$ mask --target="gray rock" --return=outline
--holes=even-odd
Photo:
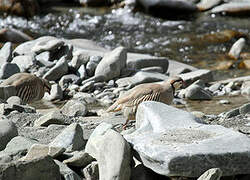
[[[240,113],[239,108],[234,108],[236,109],[233,109],[225,113],[223,116],[225,119],[231,118],[236,116],[240,115]]]
[[[55,158],[60,155],[65,151],[65,148],[59,147],[54,147],[42,144],[33,144],[29,150],[25,157],[22,158],[22,161],[25,161],[37,159],[48,155],[52,157],[53,158]]]
[[[216,83],[212,85],[209,87],[209,90],[212,92],[214,92],[218,90],[222,87],[222,83]]]
[[[146,72],[140,71],[131,77],[127,77],[123,78],[117,80],[116,83],[118,86],[119,87],[123,87],[128,86],[133,87],[140,84],[144,83],[148,83],[162,81],[168,79],[168,76],[165,75],[160,73]]]
[[[12,43],[10,42],[8,42],[4,44],[0,51],[0,57],[1,61],[0,62],[0,66],[3,66],[1,65],[7,62],[11,62],[12,58],[11,55],[12,57]]]
[[[31,50],[35,45],[37,43],[41,41],[49,41],[54,39],[58,39],[52,36],[44,36],[42,37],[41,37],[37,39],[25,42],[26,43],[23,43],[16,47],[14,51],[13,50],[13,54],[14,56],[23,55],[27,55],[31,54],[34,55],[34,54]]]
[[[95,97],[92,97],[94,96],[88,93],[81,92],[77,92],[73,97],[73,99],[83,102],[85,104],[95,104],[97,101]]]
[[[53,124],[46,127],[25,127],[19,128],[19,135],[22,136],[29,138],[36,139],[39,143],[44,144],[48,144],[54,140],[66,127],[65,125],[59,125]]]
[[[250,93],[250,81],[247,81],[243,82],[243,83],[241,87],[241,94],[245,95],[249,95]]]
[[[139,55],[134,54],[129,56],[128,55],[127,62],[127,68],[137,69],[139,70],[144,68],[153,67],[160,67],[162,68],[164,73],[168,70],[168,64],[169,66],[168,59],[161,57],[148,56],[142,57]]]
[[[197,180],[220,180],[220,179],[222,175],[222,171],[218,168],[213,168],[211,169],[210,169],[203,173]]]
[[[67,165],[76,167],[80,167],[84,168],[93,161],[94,161],[94,158],[87,153],[83,151],[79,151],[79,152],[74,153],[73,157],[70,158],[63,161],[63,163],[67,164]]]
[[[4,164],[0,164],[0,179],[8,180],[12,180],[16,179],[21,180],[35,180],[33,179],[42,180],[46,179],[53,180],[61,180],[59,168],[50,156],[46,156],[38,159],[36,159],[29,161],[17,161],[13,163]]]
[[[87,77],[87,72],[85,66],[83,65],[81,65],[77,71],[76,73],[80,78],[82,80],[86,79],[88,76]],[[81,82],[82,81],[79,81],[79,85]]]
[[[41,67],[45,67],[50,68],[54,66],[55,66],[56,63],[55,62],[47,61],[42,59],[38,59],[40,60],[37,60],[39,66]]]
[[[57,160],[54,160],[55,162],[59,167],[60,173],[62,177],[66,180],[82,180],[82,178],[72,170],[66,165],[63,163]]]
[[[59,86],[60,85],[62,89],[64,89],[68,88],[70,84],[76,83],[79,79],[79,77],[77,75],[73,74],[69,74],[62,76],[62,77],[59,82]]]
[[[83,169],[83,173],[85,178],[87,179],[85,180],[99,180],[99,172],[98,163],[95,161],[93,162]]]
[[[6,149],[5,148],[6,146],[11,139],[19,135],[18,134],[18,133],[16,125],[10,120],[3,118],[1,118],[0,123],[0,150]]]
[[[35,66],[37,62],[34,56],[30,55],[22,55],[14,57],[12,61],[10,62],[13,64],[17,64],[18,68],[19,66],[20,72],[26,72],[30,70],[31,68]]]
[[[83,131],[80,125],[76,123],[73,123],[70,125],[61,132],[49,145],[55,147],[62,147],[67,149],[67,151],[69,151],[82,150],[84,147],[86,143],[86,142],[83,138]]]
[[[13,75],[14,74],[15,74],[20,72],[20,69],[18,65],[14,63],[10,63],[6,62],[8,63],[3,63],[0,70],[0,79],[6,79]]]
[[[0,104],[0,114],[4,115],[8,115],[9,113],[13,111],[17,111],[21,113],[23,112],[26,113],[36,113],[36,109],[32,107],[27,105],[13,104]]]
[[[69,123],[65,122],[65,118],[63,114],[58,110],[53,110],[55,111],[52,111],[44,115],[38,119],[34,122],[34,126],[48,126],[52,124],[55,124],[64,125]]]
[[[20,97],[16,96],[11,96],[11,97],[7,99],[7,103],[11,105],[17,104],[18,105],[23,105],[22,99]]]
[[[57,52],[56,50],[56,53],[53,54],[55,58],[55,59],[59,59],[64,56],[66,56],[64,57],[68,60],[71,60],[73,57],[73,46],[70,44],[66,44],[68,45],[65,45],[59,48]]]
[[[43,78],[48,80],[55,81],[59,79],[64,75],[68,73],[68,65],[67,61],[65,57],[62,57],[56,64],[56,65],[47,72],[43,77]]]
[[[71,63],[72,67],[76,69],[78,69],[81,67],[79,66],[86,65],[88,63],[90,56],[85,52],[87,51],[78,50],[73,53],[73,57]]]
[[[162,67],[154,66],[153,67],[149,67],[141,69],[141,71],[149,72],[153,72],[164,73],[164,71]]]
[[[102,59],[102,57],[100,56],[90,56],[90,58],[87,64],[86,65],[86,71],[88,76],[91,77],[95,74],[95,71],[97,66],[100,62]]]
[[[172,60],[167,60],[169,61],[169,65],[167,73],[171,76],[175,76],[180,74],[183,73],[187,73],[189,72],[198,70],[198,69],[192,66],[176,61]]]
[[[197,177],[207,170],[214,167],[220,168],[223,172],[223,176],[228,176],[237,174],[248,173],[249,169],[248,169],[250,140],[247,136],[224,127],[217,125],[207,125],[187,112],[158,102],[144,102],[139,105],[136,116],[136,126],[137,130],[134,133],[124,136],[126,140],[132,144],[134,148],[139,154],[142,161],[145,166],[150,168],[157,173],[167,176],[176,176]]]
[[[188,88],[185,89],[185,97],[191,100],[211,100],[212,98],[212,94],[208,91],[207,91],[199,86],[195,84],[190,85]]]
[[[105,55],[97,66],[95,71],[95,75],[96,77],[101,76],[105,79],[103,80],[106,81],[119,77],[122,69],[126,67],[127,52],[125,48],[121,47],[118,47],[111,52],[106,54]]]
[[[46,93],[45,94],[43,98],[44,99],[51,101],[58,100],[62,100],[63,98],[63,91],[61,87],[62,86],[60,86],[57,84],[53,84],[51,87],[51,89],[50,94]]]
[[[131,167],[130,169],[131,157],[130,146],[121,135],[117,132],[111,129],[109,129],[102,135],[98,135],[97,136],[98,132],[94,132],[93,137],[92,134],[86,145],[86,147],[85,151],[95,158],[97,160],[99,168],[99,173],[100,179],[118,179],[116,178],[123,180],[127,179],[128,180],[130,179]]]
[[[204,69],[200,69],[200,70],[193,71],[188,73],[180,74],[179,76],[185,81],[186,85],[188,85],[198,80],[203,80],[205,84],[206,83],[213,81],[213,76],[211,71],[209,70]]]
[[[156,179],[163,180],[167,178],[163,176],[155,173],[155,172],[148,168],[144,166],[142,165],[144,164],[140,164],[138,165],[134,168],[132,170],[131,176],[131,180],[152,180]]]
[[[85,83],[80,87],[79,91],[81,92],[85,92],[93,90],[95,82],[94,80],[90,81],[89,81]]]
[[[16,136],[9,142],[4,150],[0,152],[0,164],[2,163],[6,163],[10,162],[14,160],[17,160],[24,156],[28,151],[29,148],[35,143],[37,143],[37,141],[33,139],[27,138],[20,136]]]
[[[46,51],[52,51],[58,49],[64,45],[64,41],[59,39],[52,39],[48,41],[44,40],[43,42],[42,40],[38,41],[34,46],[35,47],[30,48],[32,49],[30,50],[36,54],[39,54]]]
[[[250,114],[250,103],[246,104],[245,104],[239,108],[239,113],[243,115],[248,114]]]
[[[87,114],[87,110],[86,105],[79,101],[75,100],[70,100],[61,108],[61,112],[65,115],[72,117],[83,116],[83,117]]]
[[[49,51],[45,51],[35,56],[37,60],[37,61],[42,62],[48,62],[48,64],[51,59],[51,53]]]

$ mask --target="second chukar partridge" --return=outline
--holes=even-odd
[[[45,93],[46,92],[50,93],[51,87],[50,83],[45,79],[43,79],[34,75],[27,73],[16,73],[7,79],[2,82],[1,86],[14,86],[16,90],[16,96],[20,97],[24,103],[29,103],[42,99]]]
[[[161,102],[167,104],[171,104],[174,97],[175,89],[175,83],[182,83],[184,82],[182,78],[178,77],[172,77],[167,80],[162,82],[161,84],[155,83],[149,83],[141,84],[135,87],[130,90],[122,97],[117,99],[117,101],[107,109],[107,112],[114,112],[122,110],[125,117],[127,118],[125,124],[123,125],[123,129],[125,129],[127,124],[129,120],[131,120],[135,119],[135,115],[139,104],[145,101],[156,101]]]

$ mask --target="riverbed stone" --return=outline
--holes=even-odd
[[[127,50],[123,47],[118,47],[112,51],[104,55],[104,56],[100,62],[97,66],[95,71],[95,75],[96,77],[100,76],[104,78],[104,81],[107,81],[112,79],[117,78],[120,76],[121,70],[122,69],[126,67],[127,54]]]
[[[0,60],[0,65],[1,67],[3,63],[11,62],[12,58],[11,55],[12,57],[12,43],[10,42],[6,42],[3,46],[0,51],[0,56],[1,62]]]
[[[93,162],[83,169],[83,173],[85,178],[87,179],[85,180],[99,180],[99,170],[97,161],[95,161]]]
[[[86,143],[86,142],[83,138],[83,132],[82,128],[79,124],[75,123],[73,123],[70,125],[61,132],[49,145],[55,147],[62,147],[67,149],[67,151],[69,151],[82,150],[84,147]]]
[[[76,167],[80,167],[84,168],[85,167],[93,161],[94,161],[94,158],[84,151],[81,151],[74,153],[73,157],[70,158],[63,161],[63,163],[67,164],[67,165]]]
[[[250,103],[249,103],[242,105],[239,109],[239,113],[243,115],[248,114],[250,114]]]
[[[53,110],[55,111],[52,111],[46,114],[39,118],[40,119],[35,120],[34,125],[35,126],[48,126],[52,124],[56,124],[63,125],[70,123],[68,121],[67,123],[67,118],[60,112],[62,111],[57,110]]]
[[[20,69],[18,65],[14,63],[13,63],[5,62],[7,63],[3,63],[1,66],[0,71],[0,79],[6,79],[15,74],[20,72]]]
[[[31,51],[35,53],[35,54],[39,54],[46,51],[52,51],[58,49],[62,46],[64,45],[64,41],[59,39],[52,39],[48,41],[44,40],[46,41],[40,41],[35,44],[34,47],[32,47]]]
[[[37,61],[41,62],[45,62],[49,63],[50,59],[51,61],[51,56],[52,56],[50,51],[45,51],[41,53],[40,53],[35,56],[37,60]]]
[[[146,72],[140,71],[133,75],[134,76],[121,78],[117,80],[116,81],[116,85],[117,83],[118,87],[124,87],[128,86],[133,87],[140,84],[144,83],[148,83],[162,81],[167,80],[169,77],[166,75],[160,73],[152,72]]]
[[[11,163],[4,164],[0,164],[0,179],[8,180],[12,180],[16,179],[21,180],[32,180],[36,179],[41,180],[47,179],[52,180],[61,180],[59,168],[54,161],[51,156],[46,156],[44,157],[27,161],[18,161]]]
[[[16,125],[10,120],[7,119],[2,117],[0,120],[0,149],[1,150],[5,149],[6,146],[11,139],[19,135],[18,134],[18,133]]]
[[[164,73],[168,70],[168,64],[169,66],[168,60],[167,58],[150,56],[149,57],[147,56],[143,58],[143,55],[142,57],[138,55],[138,57],[135,53],[132,57],[132,55],[128,56],[130,58],[127,58],[127,63],[126,63],[127,68],[130,68],[139,70],[144,68],[153,67],[160,67],[162,68]]]
[[[213,78],[212,71],[204,69],[200,69],[198,70],[186,73],[180,74],[179,75],[185,82],[186,85],[189,85],[194,82],[198,80],[203,80],[205,84],[206,83],[214,81],[213,80]]]
[[[13,54],[15,56],[22,55],[26,55],[30,54],[34,55],[34,54],[31,50],[35,45],[37,43],[41,41],[48,41],[53,40],[58,38],[51,36],[43,36],[34,40],[28,41],[19,45],[14,49]]]
[[[131,161],[131,155],[130,146],[121,135],[117,132],[111,129],[107,129],[105,133],[101,135],[95,132],[88,141],[86,145],[85,151],[88,153],[97,160],[99,168],[99,175],[100,179],[114,179],[118,178],[122,180],[128,180],[130,179],[131,169],[130,165]]]
[[[241,38],[237,40],[232,46],[228,54],[229,56],[230,57],[236,60],[240,57],[240,54],[246,43],[246,42],[245,38]]]
[[[12,97],[8,98],[6,102],[11,105],[15,104],[19,105],[23,105],[25,103],[23,103],[21,98],[17,96],[10,96]]]
[[[200,86],[196,84],[193,84],[191,85],[187,88],[185,90],[185,97],[191,100],[210,100],[212,99],[212,95],[211,93]]]
[[[34,56],[32,55],[20,55],[22,56],[18,56],[14,57],[12,61],[10,61],[12,62],[10,63],[17,64],[18,68],[19,66],[20,72],[26,72],[30,70],[31,68],[35,66],[37,62]]]
[[[83,80],[87,78],[88,77],[86,69],[84,65],[81,65],[77,71],[76,73],[80,78],[80,80],[76,83],[79,84],[83,81],[81,80]]]
[[[7,144],[6,148],[2,151],[0,151],[0,164],[2,163],[6,163],[10,162],[14,160],[17,160],[24,156],[28,151],[33,144],[38,142],[36,140],[28,138],[21,136],[16,136]]]
[[[63,90],[67,89],[69,86],[69,85],[74,83],[74,84],[78,81],[79,81],[80,78],[76,75],[74,74],[68,74],[63,76],[62,76],[59,82],[59,84]]]
[[[60,173],[62,177],[66,180],[82,180],[82,178],[72,170],[65,164],[57,160],[54,160],[55,162],[59,167]]]
[[[50,156],[53,158],[55,158],[60,155],[65,151],[65,148],[59,147],[55,147],[42,144],[33,144],[26,155],[26,156],[21,159],[23,161],[33,160],[34,159],[41,158],[41,157],[49,155]]]
[[[91,77],[95,74],[95,70],[97,66],[100,62],[102,59],[102,57],[100,56],[90,56],[88,63],[86,65],[86,72],[89,77]]]
[[[84,117],[87,113],[87,109],[85,103],[84,105],[81,101],[73,100],[69,100],[61,109],[62,114],[72,117],[82,116]]]
[[[68,65],[67,60],[64,56],[59,60],[58,61],[55,66],[50,69],[43,77],[43,78],[48,80],[51,81],[55,81],[59,79],[64,75],[68,73]]]
[[[129,142],[138,153],[144,165],[159,174],[167,176],[175,176],[198,177],[205,171],[214,167],[220,168],[223,172],[223,176],[227,176],[239,174],[248,174],[249,172],[248,166],[249,158],[250,139],[245,135],[219,125],[208,125],[188,112],[170,106],[159,102],[144,102],[139,105],[136,116],[136,131],[131,134],[124,135],[125,139]]]
[[[223,172],[218,168],[214,168],[210,169],[203,173],[197,180],[220,180],[221,177]]]
[[[60,85],[58,84],[53,84],[51,87],[51,89],[50,94],[46,93],[44,95],[43,99],[45,99],[51,101],[58,100],[62,100],[63,98],[63,91]]]
[[[78,50],[74,52],[73,53],[73,57],[71,61],[71,64],[73,68],[78,69],[81,67],[79,66],[85,65],[87,64],[90,58],[90,56],[85,52],[87,51]]]

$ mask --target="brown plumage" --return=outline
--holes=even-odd
[[[172,101],[174,97],[175,88],[174,85],[177,81],[183,83],[183,80],[179,77],[174,77],[167,80],[160,84],[153,83],[149,83],[141,84],[135,87],[130,90],[122,97],[117,99],[117,101],[107,109],[107,112],[114,112],[122,110],[124,115],[127,119],[123,127],[124,129],[129,120],[135,119],[135,116],[138,106],[141,102],[148,101],[156,101],[161,102],[167,104],[171,104]]]
[[[45,93],[46,92],[50,93],[51,87],[50,83],[45,79],[40,78],[34,75],[27,73],[16,73],[7,79],[2,82],[1,86],[5,86],[10,85],[15,87],[16,91],[16,96],[20,97],[24,103],[29,103],[42,99]]]

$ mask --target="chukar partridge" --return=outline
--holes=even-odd
[[[179,77],[174,77],[162,82],[161,84],[153,83],[149,83],[141,84],[135,87],[130,90],[122,97],[117,99],[117,101],[107,109],[107,112],[114,112],[122,110],[125,117],[127,118],[125,124],[124,123],[123,128],[124,130],[129,120],[131,120],[135,119],[135,115],[139,104],[145,101],[156,101],[161,102],[167,104],[171,104],[172,101],[174,97],[175,89],[175,82],[177,85],[177,82],[181,83],[185,82]]]
[[[42,99],[45,93],[46,92],[50,93],[51,87],[50,83],[45,79],[40,78],[34,75],[27,73],[16,73],[7,79],[2,82],[1,86],[6,86],[11,85],[9,86],[14,86],[16,90],[16,96],[20,97],[24,103],[29,103]]]

